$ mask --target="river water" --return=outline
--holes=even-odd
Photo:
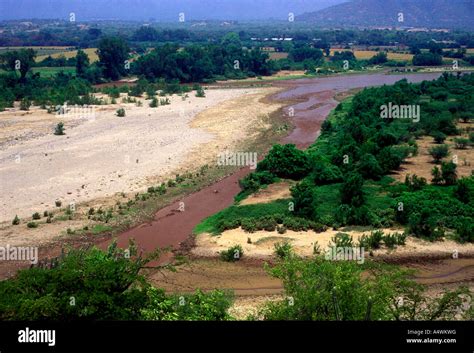
[[[276,101],[290,101],[295,102],[285,108],[286,113],[290,115],[295,128],[282,141],[282,143],[294,143],[300,148],[306,148],[316,140],[319,134],[322,122],[326,119],[330,111],[336,107],[338,103],[335,99],[336,95],[353,89],[391,84],[405,78],[410,82],[419,82],[438,78],[440,73],[391,75],[383,74],[372,74],[352,75],[282,81],[274,85],[284,89],[280,92],[269,98]],[[153,251],[158,247],[171,247],[176,248],[189,237],[196,225],[206,218],[233,204],[234,197],[240,190],[238,181],[251,171],[247,168],[243,168],[230,176],[219,181],[212,185],[192,194],[173,204],[158,211],[152,221],[133,228],[118,235],[117,240],[119,246],[126,247],[130,238],[135,239],[137,246],[145,253]],[[180,202],[184,202],[185,212],[178,211]],[[110,240],[100,246],[105,248]],[[165,256],[166,261],[171,256]]]

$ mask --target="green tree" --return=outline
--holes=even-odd
[[[438,144],[443,144],[447,136],[443,133],[438,131],[433,134],[434,141]]]
[[[431,173],[433,177],[432,180],[431,180],[434,185],[439,185],[443,182],[443,178],[442,177],[441,172],[438,166],[436,166],[432,169]]]
[[[302,151],[296,148],[296,146],[292,144],[288,144],[286,145],[274,145],[265,158],[259,164],[258,162],[257,171],[267,171],[279,177],[298,180],[306,176],[310,172],[311,168],[307,155]]]
[[[366,198],[363,190],[364,180],[360,174],[353,172],[350,174],[345,176],[345,180],[340,189],[341,203],[349,205],[355,207],[359,207],[364,205]]]
[[[309,181],[305,180],[297,184],[291,188],[291,194],[295,203],[294,207],[294,211],[296,215],[306,218],[310,219],[314,219],[316,216],[316,201],[314,191],[312,186]]]
[[[7,70],[13,71],[18,70],[20,71],[21,79],[24,80],[28,72],[29,72],[35,61],[36,53],[33,49],[22,49],[18,51],[17,50],[4,53],[5,54],[0,55],[0,59],[1,67]]]
[[[472,192],[470,188],[470,184],[468,179],[466,178],[461,178],[457,183],[453,193],[456,198],[465,204],[467,204],[471,201],[472,197]]]
[[[441,160],[442,159],[448,156],[449,152],[448,146],[446,145],[441,145],[439,146],[435,146],[429,149],[428,153],[432,156],[435,163],[439,163]]]
[[[423,237],[432,240],[436,240],[443,236],[444,232],[438,227],[436,218],[433,215],[433,211],[427,208],[423,208],[420,212],[416,212],[409,217],[408,226],[408,231],[415,236],[419,237]]]
[[[105,78],[113,80],[117,80],[121,77],[127,75],[126,65],[126,61],[128,58],[129,48],[127,44],[123,39],[116,37],[106,37],[99,42],[98,49],[99,62],[103,69],[103,73]]]
[[[457,180],[457,166],[454,162],[450,162],[446,163],[443,162],[441,166],[441,171],[442,177],[446,185],[455,185]]]
[[[375,65],[379,65],[387,62],[388,61],[387,57],[387,53],[383,51],[381,51],[371,58],[369,60],[369,64]]]
[[[79,77],[85,77],[86,72],[89,67],[90,63],[89,57],[88,56],[83,50],[79,49],[76,55],[76,75]]]

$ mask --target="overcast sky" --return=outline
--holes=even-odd
[[[177,21],[179,12],[184,12],[187,20],[216,19],[220,20],[227,19],[232,20],[287,19],[288,13],[292,12],[296,15],[306,12],[318,10],[348,0],[0,0],[0,20],[14,19],[51,18],[58,18],[67,19],[71,12],[75,13],[77,22],[98,19],[147,20],[151,18],[161,21]]]

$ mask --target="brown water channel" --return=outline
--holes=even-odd
[[[336,107],[338,103],[335,99],[336,95],[357,88],[380,86],[386,84],[392,84],[405,78],[410,82],[418,82],[435,79],[441,75],[437,73],[423,74],[392,75],[380,74],[370,74],[341,76],[283,81],[278,82],[274,85],[287,89],[269,98],[275,101],[290,101],[295,103],[284,108],[291,118],[295,127],[281,143],[294,143],[300,148],[306,148],[315,141],[319,134],[322,122],[326,119],[330,111]],[[176,248],[187,239],[196,225],[206,218],[233,204],[234,197],[240,190],[238,181],[251,171],[247,168],[243,168],[237,172],[219,181],[214,184],[188,196],[178,202],[158,211],[151,222],[139,225],[117,236],[118,246],[126,247],[130,238],[135,239],[137,246],[146,253],[154,250],[158,247],[171,247]],[[179,212],[179,202],[183,202],[185,206],[185,212]],[[108,241],[101,246],[105,246],[111,242]]]

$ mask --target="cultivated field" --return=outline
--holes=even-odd
[[[371,58],[377,54],[378,53],[377,51],[367,50],[355,50],[354,52],[353,50],[355,57],[359,60],[366,60]],[[388,52],[386,57],[390,60],[401,61],[408,61],[412,60],[413,56],[412,54],[408,54],[396,53]],[[332,55],[337,51],[350,51],[347,49],[331,49],[331,55]]]
[[[74,57],[77,55],[77,50],[65,50],[61,51],[57,51],[53,53],[41,55],[39,51],[37,58],[36,56],[36,62],[39,62],[45,59],[49,56],[56,59],[60,57],[60,56],[64,56],[67,59]],[[98,48],[86,48],[88,49],[83,49],[83,50],[88,56],[91,63],[99,60],[98,56],[96,52]]]

